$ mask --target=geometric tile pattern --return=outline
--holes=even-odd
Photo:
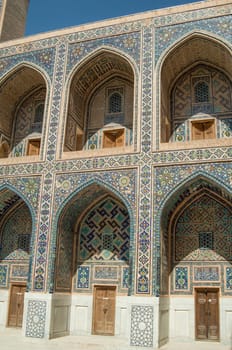
[[[231,223],[229,219],[231,216],[231,210],[217,201],[205,195],[186,208],[177,221],[174,241],[175,247],[175,261],[214,261],[231,260],[232,245],[231,238]],[[203,233],[205,235],[210,231],[214,238],[213,245],[205,248],[201,248],[201,243],[199,235]]]
[[[161,16],[154,19],[151,25],[142,20],[119,24],[110,25],[39,40],[34,39],[22,44],[11,43],[0,49],[0,72],[1,78],[22,63],[38,67],[44,74],[47,85],[47,101],[52,101],[51,108],[47,108],[46,129],[43,135],[41,154],[45,156],[39,162],[29,161],[21,162],[16,158],[0,166],[0,186],[6,189],[7,195],[2,190],[0,209],[2,215],[6,214],[11,204],[16,204],[20,196],[26,203],[30,213],[32,232],[25,232],[31,235],[31,247],[37,247],[36,253],[31,256],[30,278],[29,289],[46,292],[54,282],[54,263],[56,255],[57,231],[61,250],[65,248],[65,254],[60,256],[60,287],[67,286],[70,281],[70,255],[73,243],[73,223],[90,204],[89,198],[80,198],[87,186],[96,183],[107,191],[112,192],[124,203],[130,218],[130,258],[133,263],[130,268],[122,266],[104,266],[104,260],[100,261],[98,268],[92,269],[92,260],[88,266],[78,266],[75,287],[88,289],[95,270],[95,279],[109,281],[117,277],[124,289],[132,283],[135,287],[132,293],[142,294],[159,293],[161,245],[160,228],[162,210],[171,211],[170,197],[175,208],[177,201],[187,197],[193,191],[208,182],[209,191],[214,187],[219,194],[231,204],[232,182],[232,147],[207,147],[200,149],[185,149],[151,152],[152,139],[159,140],[159,128],[153,133],[152,109],[154,105],[152,93],[154,87],[153,74],[153,63],[158,61],[162,53],[186,34],[202,31],[224,39],[226,43],[231,43],[231,3],[222,7],[211,8]],[[65,79],[79,62],[99,48],[109,48],[121,52],[124,56],[132,59],[136,76],[141,68],[141,78],[135,77],[135,95],[141,91],[142,95],[139,103],[135,101],[135,116],[140,105],[140,125],[135,117],[135,139],[141,139],[141,152],[104,156],[96,154],[89,157],[80,157],[67,160],[56,160],[56,154],[61,154],[62,149],[57,138],[60,131],[61,119],[66,115],[63,109]],[[188,224],[193,213],[186,211],[181,218],[189,221],[184,223],[178,222],[178,229],[182,237],[177,237],[180,243],[184,243],[176,255],[177,260],[186,257],[185,266],[175,266],[174,290],[183,293],[195,283],[207,282],[207,285],[219,285],[226,260],[231,260],[231,243],[228,233],[232,225],[225,220],[232,216],[229,208],[220,203],[211,206],[208,198],[209,207],[206,211],[211,222],[211,227],[201,228],[194,215],[194,223],[199,232],[190,236],[186,227],[194,234],[194,228]],[[147,347],[153,346],[153,306],[137,305],[131,307],[131,345]],[[227,115],[218,119],[218,137],[230,138],[232,127],[229,113],[228,84],[215,75],[214,83],[219,88],[215,94],[216,112],[227,111]],[[26,336],[42,338],[45,334],[46,316],[46,301],[29,300],[26,330]],[[28,255],[18,251],[14,256],[13,251],[9,265],[4,264],[0,265],[0,285],[7,287],[9,269],[11,278],[20,279],[27,277]],[[183,141],[189,139],[187,124],[181,121],[176,124],[176,141]],[[199,235],[212,233],[211,243],[216,250],[209,249],[199,249]],[[232,271],[229,265],[224,271],[224,286],[228,295],[232,293]],[[13,226],[12,222],[16,220],[13,213],[12,218],[4,227],[5,231],[20,229],[20,236],[26,222]],[[66,206],[78,192],[81,193],[74,205]],[[19,145],[15,152],[19,155],[25,151],[25,145]],[[203,204],[199,202],[199,215],[204,216]],[[64,219],[59,228],[57,216],[61,217],[61,211]],[[213,208],[216,213],[217,221],[211,221]],[[20,242],[20,247],[27,247],[26,238]],[[178,108],[188,108],[181,106],[181,96],[178,96]],[[108,247],[113,243],[106,239],[103,243]],[[10,251],[10,239],[4,249]],[[107,260],[107,265],[114,264],[116,260]],[[13,245],[18,233],[14,231]],[[153,115],[157,116],[159,111],[158,107]],[[103,191],[98,189],[99,199]],[[13,259],[24,261],[22,265]],[[191,251],[192,247],[196,248],[195,254]],[[134,269],[135,257],[138,265]],[[121,236],[119,246],[123,246]],[[152,280],[153,290],[149,290]],[[6,241],[7,234],[1,238]],[[202,267],[202,261],[208,265]],[[208,219],[203,222],[206,227]],[[196,210],[193,204],[190,209]],[[99,141],[93,140],[94,145]],[[153,219],[154,226],[150,227]],[[186,241],[182,238],[186,234]]]
[[[30,244],[30,237],[32,224],[31,221],[31,216],[28,208],[26,204],[24,204],[14,211],[8,219],[2,229],[2,236],[1,238],[2,248],[0,252],[0,259],[4,261],[9,260],[24,260],[29,261],[29,246],[23,246],[19,244],[22,239],[27,239]]]
[[[106,46],[108,47],[120,49],[123,53],[123,51],[130,55],[135,61],[135,62],[139,63],[140,41],[140,33],[135,32],[133,33],[119,35],[112,37],[108,37],[103,39],[99,39],[88,42],[82,42],[69,45],[69,50],[68,57],[69,59],[67,63],[68,69],[67,73],[82,59],[88,55],[92,52],[100,47]]]
[[[116,261],[122,258],[128,260],[129,236],[132,233],[128,212],[123,204],[117,201],[109,195],[109,191],[104,187],[95,182],[77,192],[73,199],[70,199],[66,204],[61,206],[62,210],[57,213],[57,222],[58,228],[54,225],[54,234],[52,237],[53,243],[57,253],[56,270],[56,290],[66,290],[71,288],[70,283],[71,277],[70,273],[72,264],[73,246],[73,233],[78,222],[82,216],[81,223],[86,226],[87,231],[90,235],[90,244],[94,250],[88,252],[88,248],[81,249],[82,259],[88,258],[91,263],[97,262],[98,254],[101,261],[105,257],[109,262],[111,258]],[[62,196],[64,201],[64,194],[69,187],[74,188],[70,183],[72,180],[71,176],[67,179],[62,176],[61,187],[57,181],[57,192],[64,190]],[[108,249],[102,250],[102,244],[107,243],[102,240],[109,232],[113,233],[112,238],[112,251]],[[114,179],[121,184],[121,188],[126,188],[132,182],[124,175],[119,179]],[[93,209],[92,204],[99,199],[99,203],[94,207],[95,214],[91,220],[83,221],[86,216],[86,219]],[[85,235],[81,238],[78,233],[79,238],[84,240],[83,244],[87,246]],[[78,253],[78,265],[82,266],[83,261],[80,261],[80,256]],[[83,178],[86,186],[86,175]],[[88,213],[82,218],[84,212]],[[57,234],[58,236],[58,246],[57,243]],[[52,285],[53,281],[48,282]],[[79,180],[82,180],[82,174]],[[99,230],[95,231],[98,226]],[[64,210],[64,215],[61,214]],[[88,231],[92,231],[92,234]]]
[[[164,16],[160,18],[156,18],[154,21],[157,27],[155,32],[156,34],[156,55],[155,57],[157,62],[160,55],[167,47],[171,45],[186,34],[195,31],[205,31],[217,34],[217,36],[220,36],[226,40],[231,41],[230,33],[229,29],[232,18],[230,5],[227,6],[225,6],[225,15],[227,10],[230,16],[220,17],[215,17],[215,15],[211,16],[215,18],[209,18],[205,20],[196,20],[197,11],[188,12],[184,12],[182,16],[185,23],[170,25],[171,22],[180,21],[181,16],[180,14],[168,16]],[[187,22],[184,18],[190,16],[194,16],[191,22]],[[204,11],[204,16],[207,16],[207,10],[203,10],[199,11],[202,15]],[[169,23],[165,26],[164,25],[165,21],[169,21]],[[159,21],[162,22],[162,25],[159,24]],[[209,11],[213,11],[210,8]]]
[[[20,62],[26,63],[26,62],[38,65],[51,77],[52,77],[53,73],[55,59],[55,52],[54,48],[47,48],[47,49],[35,51],[30,52],[22,54],[15,54],[12,58],[8,58],[10,57],[0,59],[1,75],[2,76],[8,71],[9,71],[18,64],[22,63]]]
[[[26,325],[26,334],[25,332],[26,337],[40,338],[44,338],[45,334],[45,329],[46,315],[47,301],[29,300],[28,303],[28,307]]]
[[[141,146],[144,159],[142,165],[141,171],[143,175],[140,186],[140,200],[139,204],[140,210],[139,226],[138,249],[138,260],[137,262],[138,276],[136,288],[136,293],[146,294],[150,294],[150,285],[149,281],[151,272],[150,269],[151,243],[150,208],[148,204],[151,200],[151,168],[149,164],[149,160],[148,153],[151,149],[151,134],[152,96],[152,66],[152,56],[153,34],[153,29],[150,25],[143,28],[143,58],[142,73],[144,76],[144,82],[142,88],[142,97],[143,101],[142,108],[142,139]]]
[[[153,306],[141,305],[132,305],[131,308],[131,321],[130,342],[131,347],[132,346],[147,347],[152,347],[153,345],[153,316],[154,310]]]
[[[190,118],[203,119],[209,114],[217,118],[217,122],[219,123],[221,113],[232,112],[231,93],[232,88],[229,80],[222,72],[202,64],[193,68],[183,75],[176,83],[172,93],[173,109],[173,118],[175,122],[175,128],[173,138],[174,141],[182,142],[191,139],[190,132],[186,127],[186,123],[185,120],[190,120]],[[212,95],[207,103],[195,103],[195,97],[193,93],[196,83],[204,81],[210,89]],[[229,126],[229,119],[224,119],[222,137],[229,137],[230,133]],[[220,132],[216,137],[221,137]]]
[[[163,230],[168,230],[167,225],[169,221],[167,219],[180,203],[189,196],[197,193],[205,188],[206,192],[218,194],[222,201],[215,200],[211,195],[203,201],[199,208],[199,214],[204,216],[203,209],[205,205],[209,204],[209,208],[205,212],[210,216],[210,220],[203,219],[202,223],[206,226],[211,224],[215,228],[216,226],[219,230],[216,234],[216,244],[217,250],[213,252],[209,249],[201,250],[198,247],[195,253],[192,247],[196,248],[199,243],[199,235],[195,234],[192,238],[187,235],[186,240],[182,239],[185,249],[183,253],[183,247],[177,247],[177,256],[180,261],[184,256],[191,261],[190,265],[194,264],[194,254],[197,260],[199,256],[206,262],[209,257],[213,261],[217,261],[217,265],[226,259],[230,259],[231,254],[230,251],[231,243],[226,232],[230,231],[228,218],[231,216],[229,208],[223,200],[223,196],[228,204],[231,202],[232,167],[230,163],[219,163],[221,164],[211,163],[209,164],[185,165],[164,167],[166,166],[154,168],[154,189],[155,193],[154,202],[154,210],[157,214],[154,221],[154,230],[155,234],[154,247],[158,254],[160,254],[160,221],[164,223]],[[153,290],[158,296],[160,293],[160,278],[158,274],[160,269],[158,259],[154,263],[154,269],[158,275],[154,274],[153,283]],[[213,217],[210,211],[217,213],[217,218],[218,222],[214,221]],[[199,233],[203,231],[197,222],[197,215],[195,220],[196,228],[199,227]],[[223,245],[220,241],[219,237],[225,239],[227,243]],[[164,279],[162,276],[162,291],[164,291]],[[195,213],[189,211],[189,219]],[[184,228],[184,223],[179,222],[180,227]],[[192,204],[197,212],[197,204]],[[210,232],[212,230],[208,229],[203,232]],[[190,225],[191,233],[194,227]],[[186,222],[186,233],[188,224],[190,223]],[[192,283],[192,276],[189,283]],[[165,270],[165,264],[162,269]],[[228,230],[224,228],[228,226]],[[194,242],[190,243],[191,239]],[[221,256],[220,251],[223,253]]]
[[[78,249],[78,261],[95,260],[118,260],[129,261],[129,235],[130,231],[129,222],[129,218],[127,210],[116,202],[113,198],[106,198],[89,211],[82,221],[80,227],[80,235]],[[104,246],[104,242],[107,238],[112,241]]]

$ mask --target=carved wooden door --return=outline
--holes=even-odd
[[[94,299],[93,322],[93,334],[104,335],[114,335],[115,317],[115,307],[116,287],[106,286],[96,286],[94,293]]]
[[[10,302],[9,307],[8,322],[8,326],[13,327],[22,327],[23,316],[24,302],[24,294],[26,290],[26,286],[24,285],[12,285],[11,287]]]
[[[210,289],[198,289],[196,292],[196,338],[203,340],[215,340],[215,341],[219,340],[219,309],[218,290]]]

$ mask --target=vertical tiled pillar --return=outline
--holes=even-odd
[[[151,296],[152,292],[151,288],[152,250],[151,220],[152,210],[152,192],[151,175],[152,171],[151,152],[152,116],[152,97],[153,93],[152,89],[153,83],[153,27],[151,23],[147,23],[143,28],[142,35],[142,64],[141,68],[142,80],[141,122],[141,154],[139,183],[140,187],[139,192],[139,202],[138,206],[139,210],[139,221],[137,241],[138,246],[137,259],[136,294],[144,297],[136,298],[131,306],[131,321],[130,344],[134,346],[153,347],[157,344],[157,320],[158,310],[155,299]]]
[[[32,286],[33,293],[27,293],[25,300],[24,334],[28,337],[43,338],[50,338],[51,329],[52,294],[49,294],[49,282],[47,279],[49,263],[49,252],[50,232],[52,216],[53,191],[54,181],[54,162],[56,154],[56,148],[58,144],[57,138],[62,90],[65,66],[66,44],[62,40],[57,46],[56,61],[52,91],[51,114],[48,127],[48,142],[45,146],[46,152],[46,164],[42,178],[42,185],[40,205],[40,213],[39,230],[36,245],[36,251],[34,261],[34,268]]]

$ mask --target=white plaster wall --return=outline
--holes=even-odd
[[[72,301],[70,323],[70,334],[83,335],[90,335],[92,332],[92,326],[93,304],[93,295],[83,295],[77,294],[72,296]],[[128,338],[129,334],[129,323],[130,319],[129,315],[130,309],[130,303],[131,297],[125,296],[117,296],[116,299],[115,325],[115,336],[119,336],[121,337]]]
[[[169,297],[160,297],[159,302],[159,346],[161,346],[167,343],[169,339],[169,309],[170,305],[169,301]]]
[[[153,329],[154,341],[154,347],[157,348],[159,340],[158,338],[159,322],[159,299],[152,297],[145,297],[123,296],[117,296],[116,299],[115,331],[115,336],[125,339],[125,344],[130,344],[131,322],[131,310],[132,306],[136,306],[151,305],[154,309]],[[72,296],[71,314],[70,321],[70,334],[75,335],[91,335],[92,331],[93,300],[93,295],[84,295],[76,294]]]
[[[7,324],[8,311],[9,295],[9,291],[7,290],[1,290],[0,293],[0,327],[5,327]]]
[[[221,342],[227,345],[232,345],[232,298],[230,297],[222,297],[220,303],[220,334]]]
[[[71,300],[71,296],[66,294],[54,294],[54,295],[52,299],[51,322],[51,326],[50,337],[54,338],[57,337],[64,336],[69,334],[70,326],[70,320]]]
[[[170,297],[170,341],[195,341],[195,311],[194,296],[186,297]],[[219,336],[220,338],[220,342],[226,345],[232,345],[232,297],[219,297],[219,316],[220,332]]]
[[[194,296],[187,297],[183,296],[179,296],[177,297],[170,297],[170,336],[170,341],[174,340],[177,341],[193,341],[195,338],[195,325],[194,302]]]

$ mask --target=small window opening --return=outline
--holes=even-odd
[[[116,92],[112,94],[111,94],[109,98],[109,113],[121,113],[122,111],[122,97],[120,93]]]
[[[123,129],[116,130],[104,131],[103,138],[103,148],[107,148],[120,147],[124,146],[124,138],[125,130]]]
[[[214,120],[210,120],[208,121],[197,121],[192,122],[192,140],[196,140],[213,139],[215,138],[215,122]]]
[[[102,236],[102,246],[103,250],[105,250],[112,251],[113,249],[113,233],[103,233]]]
[[[19,234],[18,237],[17,243],[18,249],[20,249],[29,253],[30,243],[30,234]]]
[[[202,103],[209,102],[209,86],[206,82],[202,81],[196,84],[194,88],[194,95],[195,103]]]
[[[40,139],[36,139],[34,140],[28,140],[28,144],[27,155],[32,156],[34,156],[39,155],[40,151],[40,147],[41,141]]]
[[[206,250],[211,249],[212,251],[213,247],[213,233],[211,232],[200,232],[199,235],[199,248],[202,250]]]
[[[44,103],[40,103],[40,104],[36,106],[35,110],[34,119],[34,123],[42,123],[43,121],[44,107]]]

